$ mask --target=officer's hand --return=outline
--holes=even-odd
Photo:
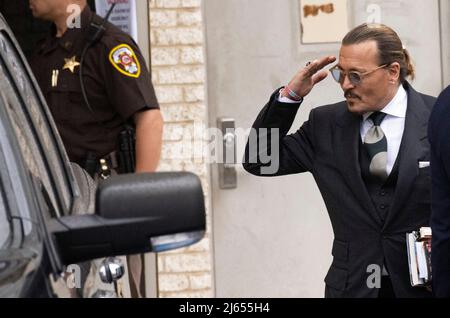
[[[328,56],[318,60],[314,61],[296,74],[289,84],[289,88],[295,93],[301,97],[307,96],[315,85],[323,80],[327,77],[328,73],[322,69],[336,61],[336,57],[332,56]],[[287,96],[289,94],[285,91],[283,95]]]

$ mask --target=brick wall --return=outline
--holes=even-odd
[[[212,268],[212,250],[210,236],[210,211],[209,170],[207,164],[201,155],[196,155],[192,150],[195,127],[207,126],[208,118],[205,97],[205,78],[204,33],[201,0],[150,0],[151,57],[153,81],[158,98],[165,121],[164,142],[162,159],[160,167],[160,171],[190,171],[195,173],[201,178],[205,196],[208,218],[208,232],[205,239],[199,243],[188,248],[158,255],[159,297],[213,297]],[[200,138],[196,140],[196,145],[207,142]]]

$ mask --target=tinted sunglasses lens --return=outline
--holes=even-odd
[[[350,82],[354,85],[356,85],[360,84],[361,80],[361,76],[358,73],[350,72],[348,76],[349,76],[349,78]]]
[[[340,82],[342,75],[341,71],[338,69],[333,69],[332,68],[331,73],[336,82],[340,83]]]

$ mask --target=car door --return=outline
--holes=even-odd
[[[0,36],[0,52],[4,66],[5,89],[4,93],[7,100],[6,109],[16,132],[17,137],[21,139],[19,144],[27,164],[43,184],[43,188],[51,202],[52,212],[57,217],[70,214],[72,209],[74,198],[79,194],[68,159],[52,118],[30,69],[23,56],[11,32],[4,21]],[[28,156],[29,152],[33,155]]]
[[[0,112],[2,127],[1,135],[2,173],[2,189],[4,196],[2,202],[4,207],[2,227],[9,230],[4,232],[4,248],[0,257],[5,281],[10,281],[11,277],[16,277],[14,284],[0,284],[0,293],[9,296],[38,295],[52,295],[48,290],[49,272],[59,276],[63,269],[60,263],[56,249],[46,230],[46,222],[50,219],[71,214],[76,207],[83,208],[78,202],[86,202],[82,198],[66,154],[47,107],[23,56],[17,49],[17,44],[3,20],[0,19]],[[17,259],[21,260],[29,273],[21,272],[19,267],[6,265]],[[42,264],[50,264],[44,268]],[[39,284],[32,284],[38,280]]]
[[[24,159],[24,153],[28,158],[33,156],[31,152],[21,152],[21,146],[27,146],[22,139],[22,134],[16,134],[21,129],[15,121],[11,121],[11,114],[7,111],[16,105],[17,99],[12,87],[11,76],[7,71],[3,58],[0,58],[0,225],[1,229],[0,242],[0,297],[19,297],[29,295],[38,295],[30,286],[35,286],[35,282],[42,279],[40,267],[44,250],[43,239],[39,232],[35,194],[30,185],[30,176],[34,171],[25,168]]]
[[[36,297],[44,295],[48,296],[45,283],[42,284],[43,277],[41,268],[44,252],[44,243],[40,234],[38,221],[36,217],[37,207],[33,191],[29,188],[27,170],[23,169],[22,158],[18,150],[14,133],[5,111],[5,101],[3,92],[4,86],[3,79],[0,84],[0,178],[0,297]],[[35,288],[38,284],[43,288]],[[3,69],[0,65],[0,75]]]

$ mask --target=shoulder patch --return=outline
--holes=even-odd
[[[129,45],[125,44],[120,44],[112,49],[109,55],[109,59],[112,65],[121,73],[127,76],[135,78],[139,78],[141,71],[141,67],[138,59],[134,51]]]

